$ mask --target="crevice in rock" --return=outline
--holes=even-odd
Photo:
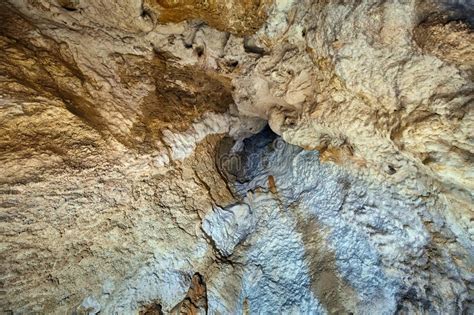
[[[161,304],[157,303],[152,303],[142,307],[139,311],[139,315],[164,315]]]
[[[171,310],[170,314],[185,314],[189,315],[208,314],[208,310],[207,291],[206,284],[203,276],[199,273],[195,273],[192,277],[190,287],[185,298],[176,306]]]
[[[61,6],[63,8],[68,11],[73,12],[78,10],[79,9],[80,1],[78,0],[58,0],[58,2]]]

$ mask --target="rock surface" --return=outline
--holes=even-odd
[[[1,311],[6,313],[151,314],[253,314],[268,313],[323,314],[469,314],[474,312],[474,217],[473,200],[474,60],[473,5],[468,1],[379,1],[277,0],[273,1],[57,0],[8,0],[0,3],[0,163],[0,225]]]

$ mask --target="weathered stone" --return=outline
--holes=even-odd
[[[473,147],[474,47],[472,5],[469,1],[377,1],[279,0],[271,1],[59,0],[8,0],[0,4],[0,208],[1,311],[13,313],[196,314],[324,313],[385,314],[471,314],[474,309]]]

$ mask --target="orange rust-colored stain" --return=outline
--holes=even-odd
[[[271,175],[269,175],[268,178],[268,186],[271,193],[275,194],[277,193],[277,189],[274,177]]]
[[[319,158],[321,162],[332,162],[340,165],[350,161],[356,162],[361,165],[361,161],[354,156],[353,148],[349,145],[345,145],[338,147],[324,145],[314,146],[307,145],[302,148],[309,151],[316,150],[320,152]]]
[[[343,158],[341,150],[339,148],[329,147],[324,150],[320,151],[320,160],[323,162],[333,162],[337,164],[341,163]]]

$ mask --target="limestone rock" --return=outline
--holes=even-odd
[[[1,312],[17,314],[37,313],[136,314],[254,314],[267,313],[324,314],[471,314],[474,310],[474,223],[473,195],[474,65],[473,6],[470,1],[284,0],[207,1],[125,0],[9,0],[0,2],[0,217]]]

